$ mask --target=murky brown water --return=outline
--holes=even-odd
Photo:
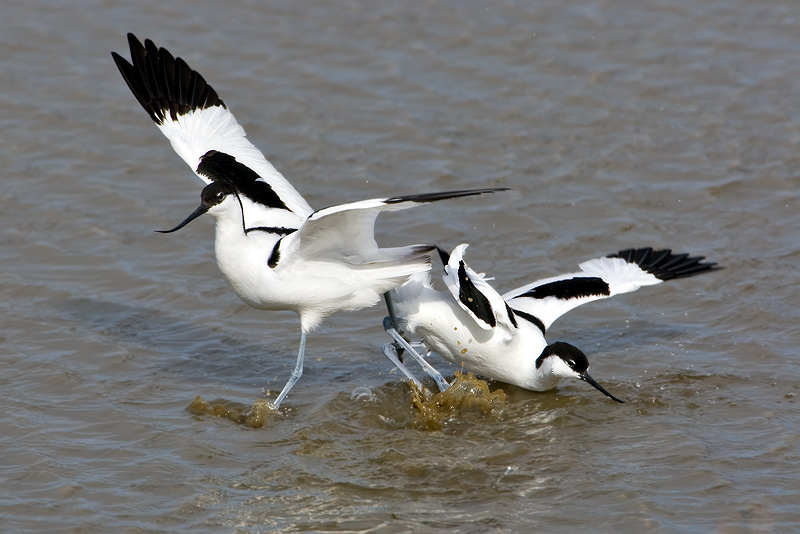
[[[792,532],[800,527],[799,299],[800,7],[794,0],[541,2],[236,2],[84,3],[14,2],[0,16],[2,138],[0,353],[0,531],[6,532],[660,532]],[[420,426],[409,387],[380,353],[382,308],[332,317],[309,339],[306,371],[280,413],[266,416],[260,429],[187,408],[196,397],[241,413],[281,389],[293,364],[300,328],[294,314],[252,311],[227,288],[213,259],[213,220],[167,237],[152,232],[175,224],[197,205],[200,185],[138,106],[111,61],[110,50],[125,51],[127,30],[151,39],[184,57],[213,84],[259,146],[315,207],[386,195],[488,185],[514,187],[513,193],[432,206],[384,217],[378,235],[385,245],[434,240],[447,248],[467,240],[472,268],[493,274],[502,290],[573,268],[584,259],[632,246],[666,246],[705,255],[728,269],[583,307],[555,324],[551,335],[585,349],[595,378],[628,402],[620,406],[579,381],[542,395],[494,383],[507,397],[496,410],[458,409],[440,425]]]

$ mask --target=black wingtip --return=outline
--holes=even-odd
[[[443,267],[446,267],[449,263],[451,253],[448,252],[442,248],[437,245],[434,245],[435,248],[439,255],[440,259],[443,263]]]
[[[406,202],[417,202],[422,203],[478,195],[511,190],[511,189],[503,186],[498,188],[488,188],[448,191],[422,194],[410,195],[394,197],[386,199],[384,203],[391,204]]]
[[[131,62],[115,52],[111,52],[115,64],[137,100],[157,124],[161,124],[168,117],[174,120],[190,111],[217,106],[226,107],[212,87],[208,85],[200,74],[193,70],[180,58],[176,58],[166,49],[157,47],[151,40],[146,39],[143,45],[133,33],[128,33],[127,37],[131,56]]]
[[[716,262],[703,262],[705,256],[691,256],[687,253],[672,254],[671,249],[654,250],[650,247],[635,249],[626,249],[607,256],[611,258],[616,257],[622,258],[629,263],[633,263],[662,280],[688,277],[722,269]]]

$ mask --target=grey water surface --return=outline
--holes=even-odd
[[[6,2],[0,21],[0,169],[0,247],[0,531],[65,533],[430,532],[797,532],[800,528],[800,349],[800,208],[800,4],[793,0],[414,1],[46,2]],[[213,220],[204,218],[171,236],[152,232],[176,225],[198,205],[201,186],[130,94],[108,52],[127,53],[128,30],[183,57],[213,85],[254,141],[315,208],[367,198],[472,187],[513,187],[513,192],[431,205],[380,217],[377,235],[382,246],[434,242],[448,248],[468,241],[470,266],[493,276],[500,291],[576,268],[580,261],[629,247],[656,246],[704,255],[727,269],[581,307],[556,323],[549,338],[571,342],[588,353],[593,377],[628,403],[616,404],[582,382],[564,383],[552,392],[534,393],[499,384],[509,397],[496,417],[466,411],[434,431],[417,427],[408,386],[381,354],[383,308],[332,316],[308,339],[306,372],[285,403],[285,409],[257,429],[186,410],[196,396],[245,404],[277,394],[293,366],[300,330],[296,314],[251,310],[229,290],[213,259]],[[432,360],[452,377],[455,367]]]

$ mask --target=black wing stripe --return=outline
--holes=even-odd
[[[545,324],[537,317],[529,313],[525,312],[516,309],[512,309],[515,315],[531,323],[541,330],[543,336],[546,332]]]
[[[512,324],[515,328],[518,328],[518,324],[516,320],[515,313],[510,306],[506,303],[506,311],[509,318]]]
[[[252,231],[262,231],[268,233],[286,236],[298,230],[296,228],[276,227],[266,227],[260,226],[258,227],[253,227],[245,229],[245,233],[248,233]]]
[[[570,279],[551,282],[531,289],[515,298],[526,297],[540,299],[551,297],[563,300],[596,296],[606,296],[610,295],[610,290],[608,285],[602,278],[596,277],[576,277]]]
[[[271,208],[290,210],[283,201],[267,182],[259,180],[259,175],[249,167],[239,162],[235,158],[227,153],[212,150],[201,156],[196,172],[208,178],[212,181],[219,181],[229,184],[235,188],[238,193],[261,205]]]
[[[487,323],[493,328],[497,325],[493,310],[489,301],[475,286],[470,279],[466,272],[465,264],[462,259],[459,263],[458,273],[459,289],[459,300],[480,319]]]

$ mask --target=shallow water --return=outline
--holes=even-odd
[[[7,532],[546,532],[789,532],[798,530],[800,395],[797,204],[800,133],[800,9],[795,2],[578,0],[542,2],[179,2],[142,4],[19,2],[5,6],[0,18],[2,207],[0,429],[0,530]],[[275,397],[293,366],[300,325],[293,313],[252,311],[228,289],[213,259],[213,220],[201,220],[175,235],[158,235],[197,207],[200,185],[139,107],[115,68],[109,51],[126,52],[126,31],[152,38],[204,74],[259,146],[314,207],[388,195],[482,186],[511,186],[511,193],[429,206],[380,218],[377,238],[385,245],[432,241],[449,248],[468,241],[471,267],[492,274],[501,290],[572,269],[582,260],[634,246],[668,247],[707,256],[727,269],[585,306],[556,323],[548,339],[569,341],[588,353],[593,377],[628,403],[619,405],[577,380],[543,394],[494,383],[507,397],[498,412],[464,409],[432,429],[419,426],[410,388],[380,353],[382,308],[331,317],[309,338],[306,372],[283,406],[258,429],[187,409],[196,396],[240,409]],[[449,376],[459,369],[434,359]]]

